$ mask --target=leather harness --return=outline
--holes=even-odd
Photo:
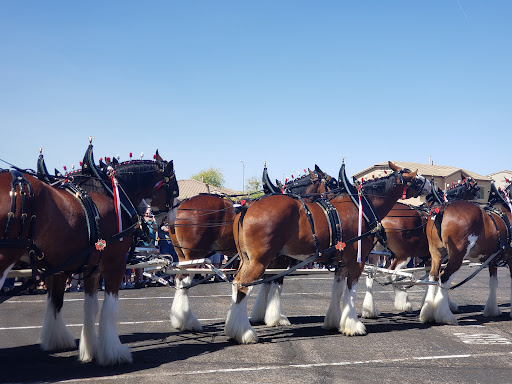
[[[90,246],[69,258],[60,265],[52,266],[46,262],[43,252],[37,248],[33,242],[34,227],[36,218],[34,214],[30,220],[30,236],[23,238],[28,215],[26,211],[28,202],[34,195],[33,187],[19,170],[11,170],[12,179],[11,184],[11,207],[3,237],[0,241],[0,246],[7,248],[28,248],[32,266],[36,263],[35,258],[44,265],[41,279],[63,271],[66,267],[75,263],[82,258],[86,258],[79,270],[72,273],[81,273],[89,267],[89,260],[95,250],[101,250],[107,243],[121,238],[134,231],[140,222],[139,216],[135,207],[120,184],[119,187],[119,197],[122,210],[130,217],[131,226],[105,240],[101,240],[100,221],[100,216],[96,205],[87,192],[71,180],[67,179],[58,186],[76,197],[85,213]],[[88,175],[100,181],[103,187],[111,197],[115,196],[107,175],[99,172],[94,163],[92,152],[92,144],[90,144],[85,156],[82,168],[82,175]],[[21,197],[21,226],[19,235],[15,238],[8,238],[15,217],[16,207],[16,196],[18,192]],[[41,154],[38,160],[38,167],[37,177],[42,181],[49,184],[55,181],[48,173]],[[101,258],[101,253],[95,266],[90,271],[91,275],[99,265]],[[170,187],[168,177],[164,184],[168,193]]]

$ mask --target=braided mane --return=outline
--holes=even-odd
[[[311,174],[308,174],[288,182],[284,184],[284,188],[290,191],[291,193],[296,194],[304,194],[309,186],[312,182],[312,178]]]
[[[382,195],[389,191],[393,187],[396,182],[394,173],[379,178],[375,178],[367,180],[363,180],[361,183],[362,189],[365,193],[375,195]]]
[[[154,174],[162,169],[162,162],[149,160],[132,160],[120,163],[114,167],[115,174],[119,181],[125,186],[129,186],[139,184],[146,184],[150,182],[154,179]]]

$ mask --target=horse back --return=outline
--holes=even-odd
[[[195,196],[181,203],[177,210],[176,219],[171,229],[171,236],[175,245],[179,247],[182,252],[186,254],[185,258],[194,258],[191,253],[202,253],[197,257],[202,257],[211,250],[216,250],[223,254],[230,255],[235,253],[236,249],[233,238],[233,223],[235,215],[233,207],[231,202],[221,196],[204,194]]]
[[[469,259],[484,261],[490,255],[498,250],[500,246],[500,235],[506,239],[506,228],[503,221],[499,217],[494,214],[488,214],[475,203],[464,201],[454,201],[446,206],[443,212],[441,221],[437,223],[439,236],[445,249],[450,253],[466,253],[462,255]]]
[[[21,196],[19,186],[15,186],[15,198],[11,199],[11,183],[12,177],[9,172],[3,172],[0,176],[0,229],[7,240],[17,237],[26,240],[32,241],[35,247],[54,265],[61,263],[74,253],[89,246],[88,239],[88,229],[85,214],[78,200],[70,193],[62,189],[50,186],[30,175],[24,174],[24,178],[32,190],[32,195]],[[13,207],[13,219],[8,224],[8,216]],[[72,234],[73,241],[62,241]],[[25,224],[22,220],[26,214]]]

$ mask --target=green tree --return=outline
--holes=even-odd
[[[202,170],[198,174],[193,174],[191,178],[213,186],[220,187],[224,185],[225,180],[221,170],[216,168],[208,168],[210,169]]]
[[[262,183],[261,178],[259,178],[255,176],[254,176],[247,179],[245,185],[245,191],[246,193],[251,195],[252,198],[256,198],[262,196],[263,194],[262,189]]]
[[[255,176],[252,176],[246,180],[245,187],[246,191],[249,193],[260,191],[262,188],[261,183],[262,185],[261,179]]]

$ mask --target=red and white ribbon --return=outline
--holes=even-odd
[[[359,186],[358,190],[359,204],[358,233],[358,237],[361,237],[362,233],[363,210],[362,203],[362,193],[361,186]],[[357,263],[361,262],[361,252],[362,242],[359,238],[358,242]]]
[[[119,195],[118,182],[114,175],[112,178],[113,191],[114,199],[114,203],[117,220],[117,230],[119,234],[122,230],[122,220],[120,202]],[[124,240],[120,237],[120,241]]]

